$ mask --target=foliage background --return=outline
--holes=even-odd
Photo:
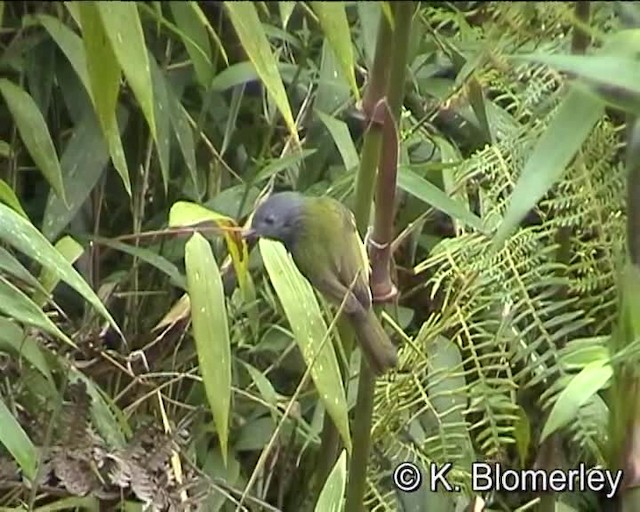
[[[293,338],[286,297],[262,270],[266,249],[253,250],[247,263],[232,231],[219,230],[245,220],[260,195],[271,186],[334,196],[350,205],[364,128],[355,115],[355,92],[364,88],[374,56],[378,21],[390,7],[380,2],[346,3],[326,12],[315,3],[132,3],[110,8],[106,3],[3,2],[0,38],[0,155],[2,166],[0,225],[3,305],[1,322],[3,455],[0,466],[3,506],[58,504],[70,508],[149,503],[158,508],[198,503],[207,510],[235,510],[239,501],[253,510],[296,510],[313,505],[309,488],[318,460],[324,409]],[[625,260],[624,118],[612,109],[599,119],[565,172],[497,252],[491,253],[491,233],[498,227],[530,153],[557,115],[567,94],[567,76],[544,64],[511,58],[518,53],[569,54],[576,18],[574,3],[512,2],[420,3],[414,13],[401,123],[395,256],[400,302],[393,312],[395,337],[402,346],[399,371],[377,382],[367,494],[367,509],[451,510],[468,502],[471,494],[397,493],[391,484],[391,471],[399,461],[454,462],[453,480],[469,492],[470,464],[477,460],[500,461],[512,467],[607,464],[608,406],[602,394],[591,393],[561,421],[563,429],[550,450],[540,437],[550,410],[577,371],[608,356],[608,341],[618,318],[618,274]],[[45,263],[36,254],[60,254],[75,266],[113,315],[127,342],[74,291],[51,258]],[[614,3],[592,2],[586,29],[597,49],[604,34],[620,29]],[[514,510],[535,499],[535,495],[491,493],[483,496],[492,510]],[[599,510],[598,497],[589,493],[558,497],[567,510]],[[205,218],[217,222],[202,231],[210,243],[174,227]],[[185,290],[196,305],[209,304],[205,317],[191,321]],[[36,236],[16,219],[27,218],[52,245],[35,245]],[[356,377],[347,382],[346,404],[355,404]],[[20,477],[38,478],[38,490],[21,485]]]

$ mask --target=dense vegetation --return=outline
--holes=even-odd
[[[640,294],[640,163],[638,2],[163,2],[0,2],[0,466],[0,506],[7,510],[349,510],[604,510],[613,503],[633,504],[640,415],[636,353]],[[348,325],[305,283],[280,244],[263,240],[249,248],[239,233],[259,201],[272,191],[287,189],[335,197],[353,209],[362,236],[379,242],[371,251],[373,293],[388,331],[400,348],[398,369],[375,380],[361,360]],[[615,502],[597,494],[475,493],[469,485],[473,461],[496,461],[512,468],[604,467],[625,469],[627,479]],[[402,461],[454,463],[449,477],[462,491],[401,493],[392,485],[392,469]]]

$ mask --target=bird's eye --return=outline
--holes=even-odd
[[[272,215],[267,215],[264,220],[266,224],[271,225],[273,225],[275,221],[275,217]]]

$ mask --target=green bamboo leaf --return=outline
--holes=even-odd
[[[360,99],[359,90],[355,79],[353,49],[351,39],[351,32],[346,14],[344,2],[328,2],[312,1],[311,5],[319,21],[325,35],[332,48],[337,61],[339,62],[343,74],[346,80],[354,94],[356,101]]]
[[[38,458],[37,451],[34,445],[11,412],[7,407],[4,401],[0,398],[0,426],[0,441],[13,457],[29,480],[33,481],[36,475],[37,463]]]
[[[640,96],[640,82],[638,78],[640,74],[640,63],[634,55],[625,56],[607,55],[531,55],[518,56],[518,60],[543,63],[562,71],[580,76],[584,78],[612,86],[623,88]]]
[[[18,357],[25,360],[29,363],[44,376],[51,385],[55,384],[47,361],[38,344],[34,338],[26,335],[20,327],[15,323],[5,318],[0,318],[0,349],[13,352]]]
[[[17,278],[29,286],[35,289],[41,288],[40,284],[30,272],[8,251],[2,247],[0,247],[0,269],[5,272]]]
[[[110,2],[98,1],[96,3],[105,31],[118,62],[145,116],[153,138],[156,139],[156,128],[154,112],[153,90],[150,69],[144,37],[137,7],[135,2]]]
[[[275,159],[257,173],[254,182],[257,183],[270,178],[281,171],[296,165],[315,153],[317,149],[305,149],[300,151],[296,151],[285,156],[284,157]]]
[[[111,248],[129,255],[134,256],[143,261],[151,265],[162,272],[170,278],[175,285],[186,291],[187,287],[186,281],[177,266],[156,252],[152,250],[123,243],[118,241],[105,238],[92,236],[90,240],[94,242]]]
[[[84,59],[78,57],[78,52],[74,49],[72,55],[67,55],[72,65],[80,77],[84,79],[84,72],[80,71],[84,61],[87,71],[88,81],[88,89],[101,127],[108,144],[113,163],[121,177],[127,193],[131,195],[131,186],[129,173],[119,133],[116,112],[116,108],[120,85],[121,71],[114,52],[105,33],[105,29],[96,6],[94,2],[80,2],[78,8],[82,25],[84,52]],[[66,37],[63,49],[67,47],[72,48],[71,38]]]
[[[63,182],[69,198],[66,205],[51,193],[46,204],[42,225],[42,233],[50,240],[56,239],[76,215],[91,193],[106,169],[109,159],[109,153],[96,115],[88,105],[82,119],[76,126],[60,160],[63,171]],[[126,121],[126,116],[121,124],[122,129]]]
[[[284,310],[301,353],[307,365],[312,365],[310,372],[319,396],[342,438],[347,450],[351,452],[351,440],[349,431],[347,402],[336,355],[328,333],[328,329],[311,286],[298,270],[283,246],[278,242],[262,239],[258,242],[265,267]]]
[[[41,308],[18,288],[4,279],[0,279],[0,311],[6,315],[24,324],[36,327],[62,340],[73,348],[77,349],[77,347],[69,337],[59,329],[53,321],[43,312]]]
[[[541,442],[545,440],[549,435],[574,421],[580,408],[599,391],[607,385],[613,375],[613,369],[607,360],[599,360],[588,365],[570,380],[569,384],[560,393],[554,405],[544,426],[541,436]]]
[[[200,17],[196,11],[199,7],[195,2],[169,2],[171,12],[176,23],[182,34],[188,34],[190,38],[180,37],[188,53],[195,70],[196,75],[201,85],[205,88],[209,88],[214,75],[214,70],[212,66],[211,55],[211,49],[206,29],[203,25]]]
[[[65,55],[88,93],[97,114],[100,117],[100,111],[97,105],[89,74],[83,39],[57,19],[47,15],[38,15],[37,18],[49,33]],[[117,171],[121,177],[126,190],[130,194],[130,184],[129,173],[119,134],[121,130],[115,130],[114,126],[117,124],[117,118],[99,118],[100,125],[107,141],[111,158]],[[75,4],[74,12],[78,11],[78,20],[80,19],[79,10]],[[67,2],[64,6],[69,7],[72,2]],[[123,117],[127,116],[127,112],[123,110]],[[89,159],[91,151],[86,151]],[[73,193],[70,193],[71,197],[75,197]]]
[[[13,190],[5,181],[0,179],[0,201],[11,207],[11,208],[24,217],[28,218],[27,214],[22,207],[20,202],[18,198]]]
[[[22,217],[7,206],[0,202],[0,239],[12,246],[50,270],[74,289],[106,319],[121,336],[122,334],[120,328],[92,289],[74,268],[27,219]]]
[[[277,62],[272,52],[267,38],[263,29],[255,7],[252,2],[224,2],[231,21],[243,47],[266,88],[273,98],[278,109],[281,113],[289,130],[295,141],[299,145],[299,139],[296,126],[282,80],[278,71]]]
[[[505,215],[494,237],[493,248],[501,246],[508,237],[536,204],[559,179],[604,112],[604,105],[600,100],[576,88],[572,88],[560,105],[549,125],[535,146],[525,165],[513,191]]]
[[[211,246],[203,236],[196,232],[188,241],[185,248],[185,263],[189,295],[191,302],[192,327],[198,358],[200,371],[208,401],[213,415],[225,465],[228,455],[229,418],[231,395],[231,364],[230,343],[224,292],[220,271],[211,250]]]
[[[342,450],[340,456],[336,462],[324,485],[315,508],[315,512],[341,512],[343,509],[343,501],[346,482],[346,451]]]
[[[398,187],[420,200],[449,215],[454,219],[465,223],[481,232],[485,232],[485,228],[481,219],[460,202],[449,197],[446,193],[405,166],[401,166],[398,170]]]
[[[157,132],[156,148],[162,176],[165,195],[168,191],[171,141],[171,117],[170,112],[171,106],[169,100],[167,87],[168,87],[163,74],[152,55],[149,55],[149,60],[154,90],[154,108]]]
[[[296,2],[290,1],[279,1],[278,4],[280,16],[281,20],[282,28],[286,30],[287,26],[292,14],[295,7]]]
[[[325,125],[334,141],[343,160],[346,170],[351,170],[357,168],[359,164],[359,157],[352,138],[347,125],[343,122],[316,109],[316,113],[321,121]]]
[[[170,118],[178,144],[196,190],[199,189],[198,183],[195,153],[195,144],[192,130],[189,123],[189,116],[170,85],[167,82],[166,87]]]
[[[68,262],[72,264],[76,262],[78,258],[84,253],[84,247],[78,243],[75,239],[70,236],[65,236],[56,242],[55,247],[58,251]],[[47,298],[53,291],[61,279],[50,269],[45,267],[40,273],[39,280],[46,294],[36,301],[41,308],[45,303]]]
[[[59,197],[66,201],[62,178],[62,173],[58,157],[45,120],[42,114],[29,94],[19,87],[6,79],[0,79],[0,91],[15,122],[18,131],[26,149],[39,169]]]

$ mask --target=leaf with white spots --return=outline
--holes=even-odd
[[[185,264],[189,295],[191,304],[192,329],[197,352],[200,370],[206,394],[213,416],[219,439],[222,454],[226,465],[229,428],[229,417],[231,397],[231,352],[225,299],[221,275],[208,241],[197,232],[190,238],[185,247]]]
[[[117,333],[122,334],[117,324],[93,290],[61,253],[26,219],[4,204],[0,203],[0,239],[47,268],[57,277],[73,288],[88,302],[111,324]]]
[[[308,281],[303,277],[282,245],[277,242],[261,239],[259,244],[263,262],[284,310],[297,343],[306,364],[311,366],[310,372],[319,396],[342,438],[345,446],[350,453],[351,447],[346,396],[336,355],[329,335],[328,330],[312,288]]]
[[[118,62],[142,110],[154,139],[156,138],[156,128],[154,112],[153,90],[151,74],[143,32],[136,4],[135,2],[101,2],[96,2],[105,31]]]
[[[316,504],[315,512],[342,512],[344,494],[346,483],[346,451],[343,449],[341,454],[334,466],[325,483]]]

